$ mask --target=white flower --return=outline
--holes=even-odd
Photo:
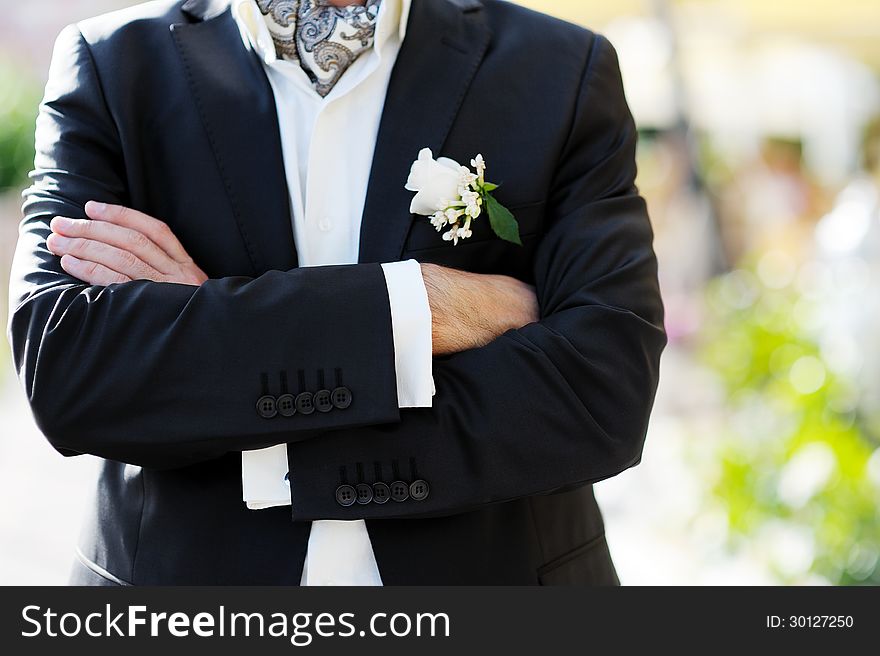
[[[481,212],[482,198],[478,192],[470,191],[466,191],[462,193],[461,198],[465,205],[465,213],[471,218],[477,218]]]
[[[470,171],[471,170],[464,166],[460,166],[460,176],[459,187],[461,191],[469,189],[478,180],[479,176]]]
[[[406,189],[416,193],[410,208],[411,213],[429,217],[431,225],[439,232],[444,230],[442,239],[457,245],[458,241],[472,237],[471,222],[481,215],[487,198],[492,198],[491,193],[498,186],[485,181],[486,163],[481,154],[476,155],[470,162],[475,172],[449,158],[434,159],[432,151],[426,147],[420,151],[418,159],[412,165]],[[519,239],[510,239],[506,234],[502,238],[519,244]],[[493,224],[492,229],[501,236]]]
[[[471,160],[471,166],[475,169],[477,173],[477,177],[481,184],[484,180],[484,176],[486,168],[486,164],[481,154],[478,154],[475,158]]]
[[[432,216],[430,221],[437,231],[439,231],[446,226],[449,221],[445,212],[441,211],[436,211]]]
[[[445,211],[445,215],[449,223],[455,223],[461,215],[462,211],[456,207],[450,207]]]
[[[420,151],[418,159],[413,163],[406,187],[409,191],[417,192],[412,201],[410,209],[411,213],[427,216],[432,216],[435,212],[446,209],[452,203],[450,199],[458,198],[462,179],[461,166],[456,162],[448,158],[441,158],[434,160],[432,151],[426,148]]]

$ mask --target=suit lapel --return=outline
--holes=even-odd
[[[361,227],[359,262],[394,262],[400,258],[412,218],[409,210],[412,194],[404,189],[411,165],[422,148],[429,146],[438,157],[467,90],[487,49],[491,34],[485,23],[481,4],[476,0],[413,0],[406,35],[391,77],[377,139]]]
[[[258,58],[242,46],[239,29],[231,13],[228,0],[189,0],[181,8],[194,22],[172,26],[172,30],[197,107],[200,114],[239,229],[257,275],[269,270],[288,270],[298,265],[291,225],[289,193],[286,182],[277,115],[272,91]]]

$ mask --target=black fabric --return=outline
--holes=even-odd
[[[90,453],[106,458],[81,547],[84,557],[117,578],[136,584],[298,584],[312,519],[365,519],[385,584],[616,584],[591,485],[639,462],[665,341],[650,223],[634,184],[636,131],[625,102],[615,52],[602,36],[501,1],[416,0],[386,100],[363,219],[359,265],[298,269],[271,88],[257,60],[240,46],[238,29],[224,0],[150,3],[71,26],[59,38],[37,127],[37,161],[12,274],[10,334],[15,360],[40,428],[63,455]],[[507,333],[489,346],[434,360],[434,408],[397,410],[389,302],[379,262],[412,258],[478,272],[510,274],[537,286],[542,321]],[[87,200],[122,203],[164,219],[212,280],[199,288],[143,281],[91,288],[66,275],[44,244],[52,215],[81,217]],[[523,233],[522,248],[494,238],[485,216],[474,223],[474,236],[453,248],[423,218],[410,216],[404,182],[420,147],[465,162],[482,152],[500,201],[512,209]],[[294,502],[291,507],[249,512],[241,500],[240,451],[287,442]],[[285,377],[293,394],[318,392],[325,380],[334,409],[286,417],[256,400],[281,395]],[[343,507],[336,490],[363,483],[375,491]]]

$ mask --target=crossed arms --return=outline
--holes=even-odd
[[[298,467],[294,520],[454,513],[482,504],[551,491],[613,476],[639,460],[658,377],[658,360],[665,342],[650,224],[634,185],[635,130],[625,103],[616,59],[609,43],[598,41],[586,67],[572,127],[547,204],[546,229],[534,259],[537,318],[528,288],[513,280],[424,267],[436,332],[433,372],[437,392],[432,409],[398,410],[387,291],[379,264],[272,271],[257,277],[207,279],[163,225],[126,212],[97,221],[82,222],[88,200],[124,205],[125,184],[119,173],[122,155],[85,43],[70,36],[71,63],[53,75],[38,121],[36,170],[26,200],[11,282],[9,335],[17,368],[37,420],[49,441],[65,455],[88,453],[154,468],[177,467],[240,451],[286,442]],[[286,424],[262,420],[252,411],[260,372],[280,368],[315,370],[328,366],[341,368],[358,401],[347,412],[311,415]],[[403,503],[340,508],[331,497],[340,463],[406,460],[417,457],[421,476],[432,481],[432,496],[416,509]],[[116,247],[135,269],[123,274],[131,281],[102,279],[94,244]],[[466,312],[446,298],[450,285],[481,290],[480,299],[460,298]],[[114,245],[110,225],[155,236]],[[464,318],[477,320],[450,340],[448,329]],[[137,269],[141,262],[160,274],[154,278]],[[139,219],[135,230],[120,216]]]
[[[130,208],[89,201],[84,208],[87,220],[56,216],[50,222],[51,233],[46,240],[47,249],[60,258],[61,267],[71,276],[94,286],[105,286],[141,280],[199,286],[209,279],[192,259],[166,223]],[[532,287],[508,276],[470,273],[424,263],[422,271],[432,315],[432,343],[434,356],[446,355],[484,346],[508,330],[520,328],[538,319],[537,299]]]

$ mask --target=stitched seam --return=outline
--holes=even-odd
[[[212,147],[212,152],[217,165],[241,235],[247,249],[256,273],[262,270],[260,264],[261,260],[244,226],[243,219],[239,207],[239,203],[233,189],[229,175],[219,155],[218,144],[214,131],[207,117],[206,108],[202,100],[198,87],[195,82],[189,59],[175,29],[172,33],[177,45],[185,71],[202,123]]]

